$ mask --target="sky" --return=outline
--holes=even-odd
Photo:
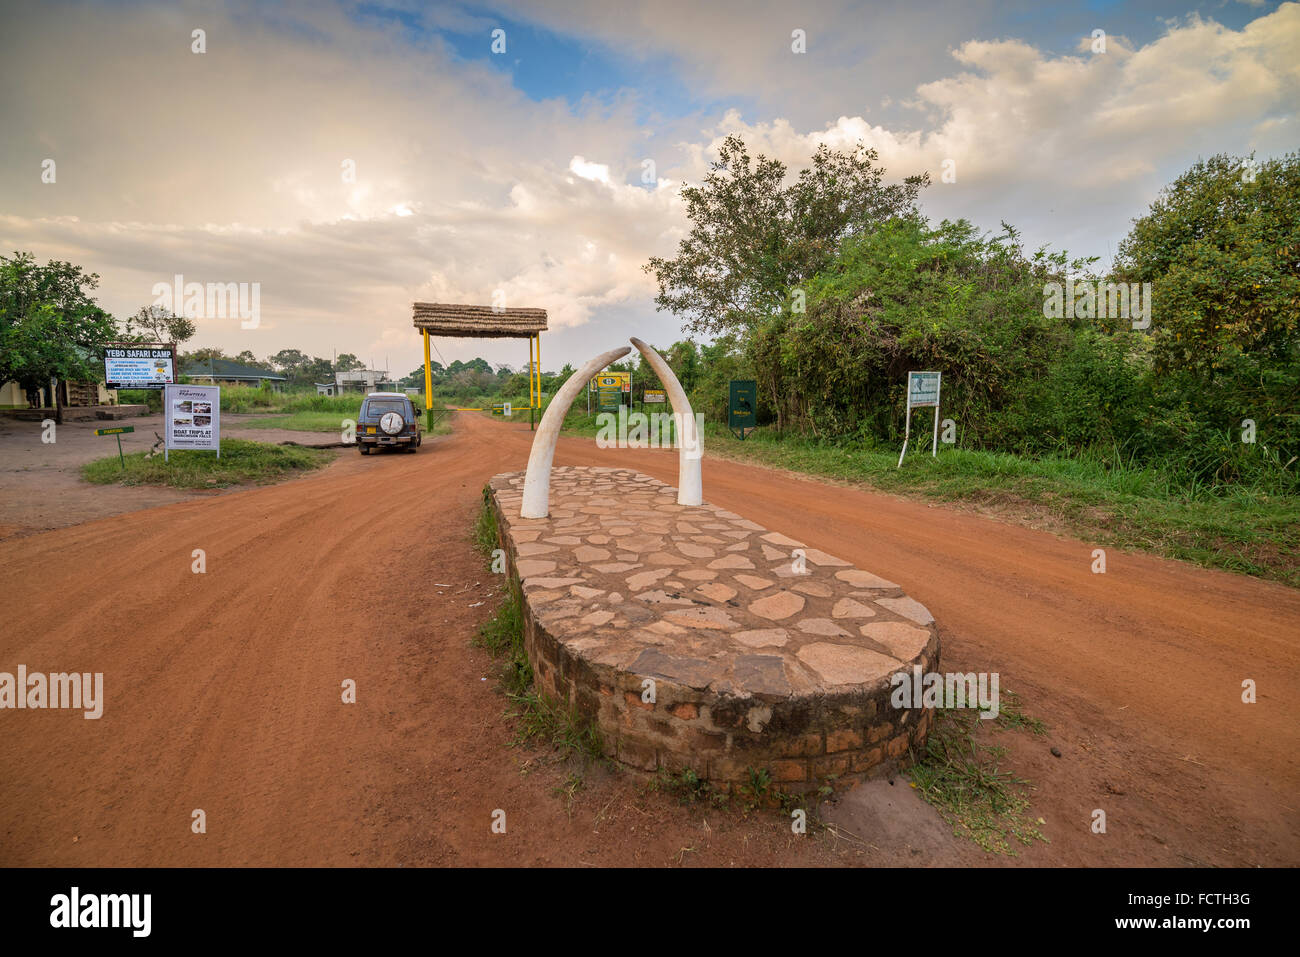
[[[989,232],[1011,222],[1027,242],[1107,261],[1162,187],[1198,160],[1220,152],[1263,159],[1300,149],[1300,2],[890,2],[726,0],[500,0],[488,3],[0,2],[0,248],[76,263],[100,275],[99,302],[120,319],[157,300],[158,283],[257,283],[258,321],[204,314],[191,344],[265,357],[287,347],[324,357],[346,352],[402,376],[423,361],[410,310],[414,300],[547,308],[551,328],[542,338],[544,368],[575,365],[636,335],[663,347],[684,336],[679,319],[654,309],[655,281],[641,268],[651,256],[671,256],[688,227],[679,189],[702,178],[719,144],[730,132],[797,171],[819,145],[874,147],[890,181],[929,171],[921,209],[934,220],[965,217]],[[528,360],[523,341],[442,339],[435,342],[442,360],[483,358],[520,369]]]

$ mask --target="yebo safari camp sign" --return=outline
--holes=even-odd
[[[220,387],[167,384],[164,395],[165,435],[165,456],[171,450],[214,450],[220,458]]]
[[[897,467],[901,467],[910,436],[910,416],[913,408],[933,406],[935,410],[934,417],[934,432],[932,444],[932,456],[937,456],[937,447],[941,377],[941,372],[914,372],[909,372],[904,446]]]
[[[104,354],[106,389],[163,389],[165,385],[175,381],[175,345],[134,345],[121,344],[106,346]]]

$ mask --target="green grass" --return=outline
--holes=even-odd
[[[230,423],[230,427],[241,428],[280,429],[309,432],[342,434],[344,421],[349,419],[355,422],[359,409],[353,409],[347,413],[332,411],[313,411],[309,410],[254,418],[235,423]],[[422,418],[420,427],[426,436],[451,433],[451,423],[445,416],[435,421],[432,431],[424,430]]]
[[[240,428],[281,429],[299,431],[342,434],[345,419],[350,418],[355,421],[356,409],[349,415],[333,412],[303,411],[286,414],[261,417],[230,424],[231,427]]]
[[[1130,548],[1300,586],[1300,496],[1276,495],[1241,486],[1182,487],[1159,469],[1136,467],[1111,454],[1029,457],[940,446],[938,457],[911,449],[901,469],[897,468],[899,449],[837,444],[758,430],[742,442],[714,423],[705,423],[705,456],[758,464],[915,497],[990,507],[1025,524],[1046,524],[1097,546]],[[574,410],[566,421],[566,432],[595,436],[596,419]]]
[[[212,451],[171,451],[166,462],[161,453],[149,459],[144,451],[125,455],[125,472],[116,454],[82,465],[82,476],[88,481],[99,484],[158,485],[184,489],[222,487],[250,483],[264,484],[306,473],[327,464],[333,457],[333,452],[322,450],[281,446],[234,439],[222,439],[220,458]]]
[[[499,688],[513,706],[506,715],[514,720],[515,736],[512,743],[518,748],[550,748],[555,761],[577,758],[583,766],[589,761],[603,761],[603,744],[598,727],[566,703],[554,701],[535,687],[533,671],[524,645],[524,621],[522,597],[517,580],[512,578],[495,616],[483,624],[472,644],[488,651],[496,661]],[[485,486],[482,506],[471,535],[471,541],[491,568],[492,552],[499,547],[496,521],[490,505],[490,491]],[[577,788],[571,786],[567,791],[570,801]]]
[[[1025,729],[1040,735],[1047,730],[1040,720],[1025,716],[1014,693],[1004,689],[1001,695],[1011,700],[1002,704],[998,718],[992,722],[980,720],[977,709],[937,708],[924,754],[916,758],[906,772],[913,785],[953,829],[954,835],[968,839],[990,853],[1018,856],[1014,844],[1029,846],[1036,840],[1048,842],[1029,815],[1029,783],[1000,768],[997,762],[1006,754],[1004,746],[981,744],[977,739],[986,731],[980,725],[995,724],[1002,730]]]

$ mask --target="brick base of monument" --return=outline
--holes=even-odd
[[[499,475],[491,481],[491,501],[510,574],[521,588],[526,648],[540,692],[571,706],[599,728],[607,756],[640,771],[693,769],[699,777],[721,786],[749,781],[750,772],[765,769],[780,786],[795,791],[851,781],[923,747],[933,713],[917,704],[895,707],[893,675],[938,671],[939,638],[932,616],[893,582],[710,504],[690,508],[676,504],[676,489],[631,469],[554,468],[547,519],[520,519],[523,473]]]

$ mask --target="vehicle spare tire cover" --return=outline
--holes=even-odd
[[[387,435],[395,435],[401,431],[404,423],[403,417],[399,414],[394,412],[390,412],[383,415],[380,421],[380,427]]]

